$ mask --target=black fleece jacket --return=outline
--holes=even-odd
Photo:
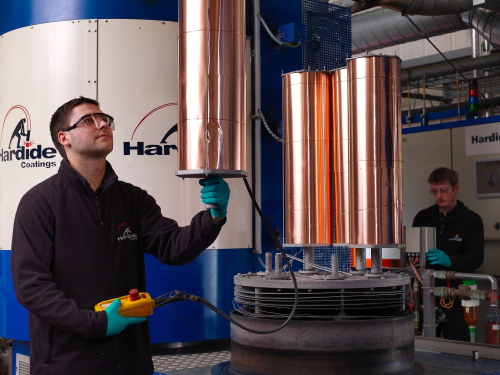
[[[436,204],[419,212],[415,217],[413,223],[413,227],[435,227],[437,236],[436,247],[446,253],[451,259],[451,267],[445,267],[438,265],[427,265],[428,268],[440,270],[451,270],[461,272],[473,272],[482,265],[484,257],[484,229],[481,217],[479,215],[465,207],[461,201],[457,201],[455,208],[445,216],[444,214],[439,211],[439,206]]]
[[[125,295],[133,288],[146,292],[144,253],[152,254],[165,264],[180,265],[191,262],[216,239],[225,220],[219,224],[213,223],[208,209],[193,217],[190,225],[182,228],[173,220],[163,217],[160,208],[147,192],[130,184],[120,181],[108,162],[101,187],[94,193],[86,179],[63,159],[58,173],[33,188],[22,198],[15,217],[12,248],[12,271],[14,287],[18,301],[29,310],[29,327],[31,346],[31,375],[123,374],[148,375],[153,373],[149,327],[149,322],[128,326],[120,335],[105,337],[107,326],[106,312],[94,312],[94,305],[105,300]]]

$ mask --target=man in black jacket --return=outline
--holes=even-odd
[[[125,318],[118,315],[119,300],[115,301],[106,311],[94,312],[94,305],[102,301],[127,295],[132,288],[146,291],[144,253],[152,254],[165,264],[180,265],[191,262],[216,239],[225,221],[229,192],[227,184],[220,178],[201,180],[203,202],[219,204],[219,210],[205,210],[194,216],[189,226],[180,228],[175,221],[162,216],[160,208],[146,191],[119,180],[106,158],[113,148],[114,119],[100,110],[98,101],[80,97],[61,106],[53,115],[50,126],[52,138],[56,147],[63,157],[58,173],[33,188],[22,198],[15,217],[12,248],[12,270],[14,286],[18,301],[29,310],[29,327],[31,346],[31,375],[124,374],[151,375],[153,371],[149,326],[147,318]]]
[[[434,197],[436,204],[419,212],[414,219],[412,227],[435,227],[437,236],[436,249],[430,249],[427,255],[427,268],[439,270],[449,270],[470,273],[482,265],[484,256],[484,230],[481,217],[469,209],[460,201],[456,199],[459,188],[457,172],[447,168],[438,168],[431,173],[428,180],[430,187],[430,192]],[[436,298],[436,306],[441,308],[446,316],[444,321],[439,324],[437,333],[446,339],[465,341],[470,341],[468,326],[465,322],[463,308],[459,300],[446,300],[442,298]],[[436,286],[447,286],[446,280],[436,280]],[[451,281],[452,287],[458,287],[459,281]]]

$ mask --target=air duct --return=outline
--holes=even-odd
[[[474,29],[487,40],[496,48],[500,48],[500,17],[498,13],[480,8],[478,8],[462,14],[461,15],[463,22],[467,24]]]
[[[423,37],[420,33],[406,18],[401,16],[401,13],[388,9],[380,9],[360,14],[352,17],[352,55],[423,39]],[[412,20],[423,32],[427,37],[432,37],[470,28],[468,24],[463,21],[461,15],[454,14],[433,17],[425,16],[411,16]]]
[[[352,55],[423,39],[422,35],[401,13],[386,9],[380,9],[360,14],[352,17]],[[467,29],[473,28],[496,48],[500,48],[500,16],[495,12],[479,8],[458,14],[442,15],[433,17],[422,15],[409,16],[428,38]]]
[[[379,6],[393,10],[406,13],[410,15],[433,16],[440,16],[444,15],[457,14],[471,10],[473,7],[473,0],[398,0],[382,4]]]

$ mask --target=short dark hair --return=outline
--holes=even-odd
[[[63,158],[67,158],[65,150],[63,145],[59,142],[58,137],[58,133],[64,129],[70,126],[68,123],[71,112],[73,108],[82,104],[86,103],[93,104],[99,107],[100,105],[96,100],[80,96],[79,98],[73,99],[59,107],[56,111],[52,116],[50,123],[50,129],[51,137],[55,147]]]
[[[455,187],[458,183],[458,173],[455,171],[451,169],[443,167],[436,169],[429,175],[428,182],[430,184],[435,184],[449,182],[452,187]]]

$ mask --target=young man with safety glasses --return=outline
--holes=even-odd
[[[99,302],[128,294],[131,289],[146,291],[144,253],[152,254],[165,264],[180,265],[191,262],[216,239],[225,221],[230,191],[226,182],[217,176],[200,182],[203,186],[201,198],[204,203],[217,204],[219,208],[200,212],[193,217],[190,226],[180,227],[174,220],[163,217],[155,200],[140,188],[119,180],[106,158],[113,148],[114,118],[101,112],[98,101],[81,97],[62,105],[53,115],[50,126],[53,142],[63,158],[58,173],[33,188],[22,198],[15,217],[12,248],[12,270],[14,286],[18,301],[29,310],[29,327],[31,347],[31,374],[73,375],[84,374],[118,374],[151,375],[154,371],[152,359],[149,326],[147,318],[126,318],[118,315],[120,300],[115,300],[105,311],[95,312],[93,307]]]
[[[414,218],[413,227],[436,227],[436,249],[430,249],[426,256],[427,268],[438,270],[449,270],[470,273],[482,265],[484,256],[484,229],[481,217],[469,209],[460,201],[456,197],[459,190],[458,175],[455,171],[447,168],[438,168],[431,173],[428,179],[430,186],[429,192],[433,195],[436,203],[432,206],[419,212]],[[469,330],[464,318],[464,312],[459,300],[436,298],[436,306],[442,309],[445,315],[444,320],[438,325],[437,334],[446,339],[465,341],[470,341]],[[435,279],[436,286],[447,286],[446,280]],[[460,281],[451,281],[451,287],[458,287]]]

